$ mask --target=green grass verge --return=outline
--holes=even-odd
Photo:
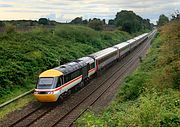
[[[180,25],[180,21],[174,21],[159,29],[160,33],[154,41],[151,49],[147,56],[136,72],[134,72],[131,76],[127,77],[119,90],[118,94],[116,98],[108,108],[101,114],[97,115],[90,111],[86,112],[77,120],[76,125],[80,127],[128,127],[126,126],[135,127],[135,126],[142,127],[178,127],[180,124],[180,76],[180,42],[179,44],[180,36],[180,31],[179,33]]]
[[[32,95],[28,95],[24,97],[12,103],[11,103],[8,105],[2,108],[1,107],[0,114],[0,119],[5,119],[7,114],[16,110],[18,110],[25,106],[30,102],[34,100],[34,97]]]
[[[0,105],[1,104],[10,100],[28,91],[29,90],[34,88],[34,84],[31,84],[27,87],[20,87],[18,86],[14,87],[12,91],[8,90],[6,92],[8,93],[6,94],[5,95],[1,97],[0,101]]]

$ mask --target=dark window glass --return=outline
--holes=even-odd
[[[65,81],[65,83],[71,80],[70,74],[69,74],[64,77]]]
[[[77,70],[69,74],[64,77],[65,83],[68,82],[73,79],[81,75],[81,70],[79,70],[81,69]]]
[[[63,86],[63,76],[60,76],[58,79],[57,87],[61,86],[62,84]]]
[[[39,89],[49,89],[53,88],[54,78],[40,78],[38,82],[37,87]]]
[[[96,68],[95,67],[95,62],[91,64],[90,65],[90,69]]]

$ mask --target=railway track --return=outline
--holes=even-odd
[[[87,99],[81,103],[77,106],[75,107],[63,117],[56,122],[52,127],[67,127],[72,126],[75,121],[88,109],[95,104],[98,100],[99,99],[103,96],[103,94],[107,92],[107,90],[115,84],[119,84],[119,81],[124,77],[134,70],[138,65],[139,61],[137,56],[136,58],[131,59],[130,62],[125,65],[125,68],[122,69],[120,73],[116,73],[120,71],[118,71],[114,74],[112,79],[110,80],[105,84],[103,84],[103,87],[99,86],[99,89],[95,91],[93,95],[88,96],[88,99]],[[148,46],[146,45],[144,49],[142,50],[141,54],[143,54],[145,50],[146,50]]]
[[[144,43],[135,50],[129,55],[126,57],[120,62],[119,62],[105,73],[105,74],[100,77],[96,78],[95,80],[91,81],[91,83],[76,93],[71,95],[69,98],[62,103],[56,103],[44,105],[41,105],[27,113],[21,115],[21,117],[14,119],[16,120],[7,121],[3,122],[0,126],[21,127],[30,126],[34,127],[41,126],[71,126],[74,121],[85,111],[91,106],[96,103],[97,100],[114,84],[119,82],[119,80],[129,73],[135,68],[137,67],[138,61],[138,56],[141,54],[148,48],[149,42],[148,43]],[[145,47],[143,50],[140,48]]]

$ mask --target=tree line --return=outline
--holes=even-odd
[[[83,24],[87,25],[92,28],[96,30],[102,30],[104,25],[113,26],[114,26],[119,29],[130,33],[134,33],[139,31],[147,29],[151,29],[152,28],[152,24],[151,24],[149,19],[144,19],[141,17],[137,15],[132,11],[122,10],[122,11],[117,13],[115,19],[110,19],[106,25],[106,22],[104,18],[103,20],[95,18],[87,20],[86,18],[84,21],[82,17],[77,17],[70,22],[72,24]]]
[[[110,30],[117,29],[128,32],[129,33],[135,33],[141,31],[150,30],[153,28],[154,24],[150,23],[150,20],[148,19],[144,19],[138,15],[137,15],[132,11],[123,10],[119,12],[118,11],[114,19],[110,19],[107,23],[105,19],[94,18],[92,19],[83,19],[83,17],[77,17],[70,22],[65,24],[85,25],[90,27],[94,29],[99,31],[104,29],[106,28],[110,28]],[[0,31],[1,33],[2,29],[6,27],[11,31],[16,27],[17,28],[23,29],[27,29],[28,27],[32,27],[41,25],[49,27],[59,24],[58,22],[50,20],[46,18],[40,18],[38,21],[34,20],[20,20],[4,21],[0,21]],[[157,25],[160,26],[161,26],[169,22],[169,19],[168,17],[163,14],[159,16],[159,20],[157,21]],[[170,20],[176,20],[180,19],[180,14],[178,10],[173,14],[172,13],[171,18]]]

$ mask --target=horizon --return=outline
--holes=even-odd
[[[150,19],[150,23],[156,24],[156,22],[161,14],[163,14],[170,18],[173,13],[177,10],[179,10],[180,2],[180,0],[165,0],[167,1],[160,0],[154,1],[154,2],[150,0],[142,1],[144,0],[133,0],[129,1],[119,0],[114,0],[110,1],[106,0],[60,0],[62,1],[54,0],[33,0],[29,1],[17,0],[0,0],[0,20],[37,20],[40,18],[47,18],[51,20],[55,20],[57,22],[66,23],[64,22],[69,22],[75,18],[77,17],[81,17],[84,19],[96,18],[105,19],[107,23],[107,21],[115,18],[116,14],[122,10],[130,10],[140,16],[144,19]],[[133,4],[128,4],[131,2]],[[158,5],[159,6],[154,6],[154,5]]]

